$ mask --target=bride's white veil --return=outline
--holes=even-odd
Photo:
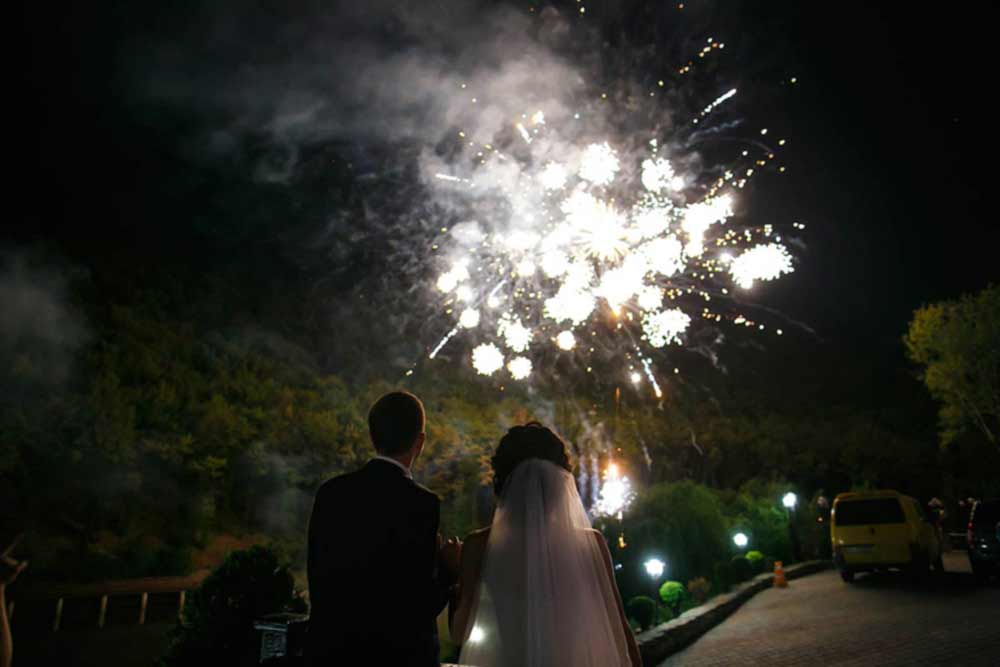
[[[530,459],[518,464],[504,485],[493,520],[484,557],[478,601],[464,638],[460,664],[484,667],[610,667],[630,665],[627,646],[603,552],[579,496],[571,473],[543,459]]]

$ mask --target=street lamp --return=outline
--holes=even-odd
[[[782,500],[783,506],[790,511],[794,509],[797,504],[797,495],[793,492],[788,492],[783,496]]]
[[[652,558],[645,561],[644,568],[653,581],[654,594],[653,597],[655,605],[655,614],[654,625],[658,624],[659,620],[659,606],[660,598],[658,581],[663,576],[665,569],[666,563],[658,558]]]
[[[737,532],[733,537],[733,541],[736,546],[741,549],[745,548],[748,544],[748,536],[742,532]]]
[[[646,561],[644,565],[647,574],[655,580],[658,580],[663,575],[666,563],[657,558],[653,558]]]
[[[798,499],[795,493],[790,491],[785,494],[782,499],[782,504],[788,510],[789,526],[789,530],[794,556],[797,561],[801,561],[801,551],[797,532],[795,527],[794,512]]]

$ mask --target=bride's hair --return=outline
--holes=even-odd
[[[495,494],[499,496],[507,479],[517,466],[524,461],[531,459],[540,459],[549,461],[572,473],[572,469],[566,444],[557,434],[547,427],[536,421],[532,421],[520,426],[512,427],[501,439],[494,455],[491,459],[494,475],[493,482]]]

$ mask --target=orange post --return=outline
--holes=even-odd
[[[772,585],[775,587],[784,588],[788,586],[788,583],[783,568],[783,563],[780,561],[776,561],[775,564],[774,575]]]

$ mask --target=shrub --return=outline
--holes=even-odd
[[[757,550],[752,550],[746,554],[746,560],[749,562],[752,573],[757,574],[763,572],[766,566],[766,561],[763,553]]]
[[[731,570],[729,561],[715,563],[713,567],[712,583],[716,590],[720,592],[727,592],[733,583]]]
[[[653,626],[656,613],[656,601],[647,596],[637,596],[630,599],[626,607],[626,611],[628,616],[637,622],[641,630],[645,630]]]
[[[666,581],[660,588],[659,594],[661,599],[671,610],[675,616],[679,613],[681,605],[685,598],[686,593],[685,588],[680,582],[674,581]]]
[[[749,579],[752,574],[753,569],[749,560],[741,555],[733,557],[730,562],[729,572],[730,574],[729,580],[731,584],[739,583]]]
[[[161,664],[166,667],[196,664],[255,664],[254,657],[257,648],[253,621],[267,614],[294,610],[299,600],[295,594],[292,577],[287,567],[280,564],[274,550],[260,546],[255,546],[246,550],[232,552],[218,568],[212,572],[188,598],[184,608],[184,619],[171,631],[170,644]]]
[[[708,597],[710,592],[711,586],[708,580],[703,577],[698,577],[688,582],[687,587],[687,592],[694,601],[699,604],[703,603]]]

